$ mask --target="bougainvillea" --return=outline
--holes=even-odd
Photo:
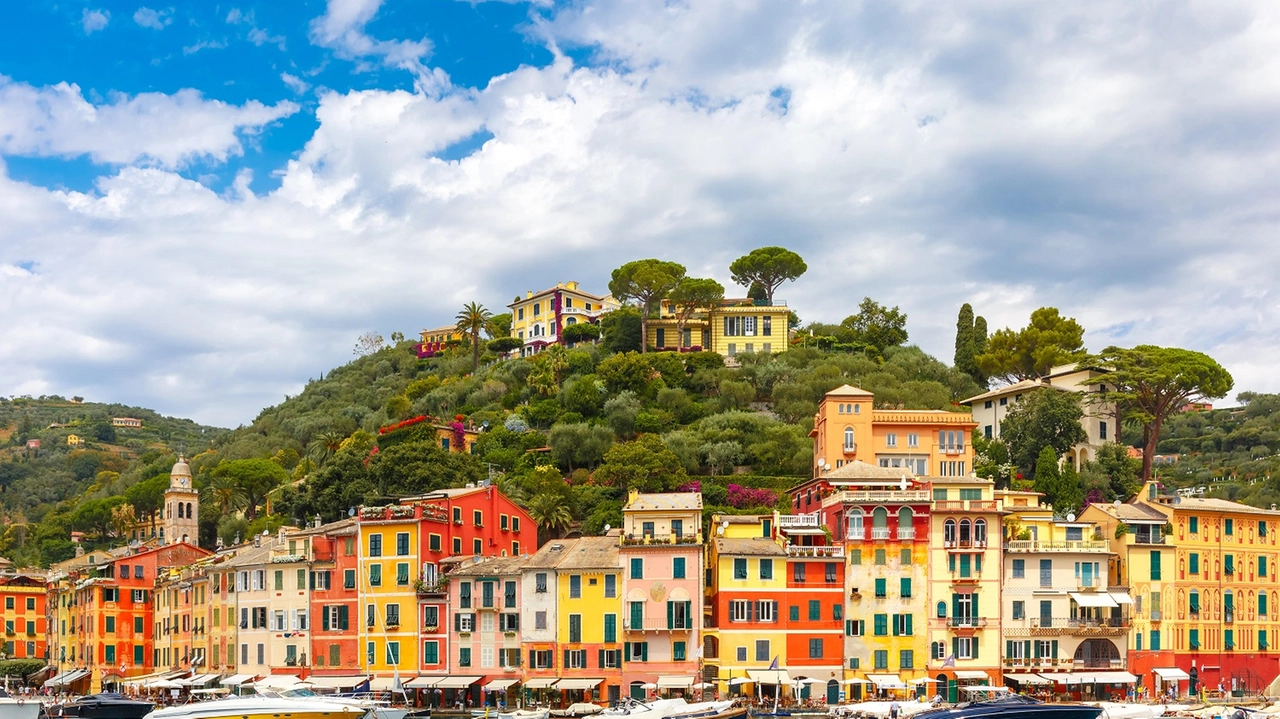
[[[684,492],[701,493],[701,484],[700,480],[694,480],[676,489],[679,492]]]
[[[727,500],[728,504],[736,508],[746,508],[768,506],[774,506],[777,502],[777,495],[773,490],[748,488],[732,483],[728,485]]]
[[[398,423],[378,428],[379,435],[383,435],[400,430],[427,420],[429,418],[425,415],[420,415],[402,421]]]

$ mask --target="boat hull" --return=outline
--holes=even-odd
[[[0,699],[0,719],[37,719],[41,708],[41,703],[34,699],[6,698],[8,699]]]
[[[154,709],[153,703],[132,700],[119,695],[89,695],[71,703],[62,705],[46,713],[58,717],[76,717],[80,719],[141,719]]]
[[[961,706],[929,710],[915,715],[914,719],[1098,719],[1103,710],[1098,707],[1081,704],[1049,704],[1002,701],[977,702]]]
[[[217,700],[183,705],[156,710],[147,715],[147,719],[362,719],[371,713],[368,709],[357,706],[306,700],[285,700],[262,697],[247,697],[243,698]]]

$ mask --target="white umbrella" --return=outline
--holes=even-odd
[[[842,683],[847,684],[868,684],[872,683],[868,680],[859,678],[850,678],[842,681]]]
[[[709,688],[713,688],[716,686],[714,683],[706,682],[702,682],[695,685],[696,688],[704,689]]]
[[[821,679],[813,678],[805,678],[798,681],[797,683],[811,686],[814,685],[825,685],[826,681]]]
[[[729,680],[729,685],[734,686],[750,683],[753,681],[748,678],[740,677]]]
[[[937,681],[936,679],[928,678],[920,678],[909,681],[908,684],[915,685],[920,685],[932,683]]]
[[[642,685],[644,689],[656,689],[658,688],[656,683],[646,683]]]

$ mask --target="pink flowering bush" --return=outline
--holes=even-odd
[[[701,493],[701,480],[694,480],[676,489],[679,492],[684,492]]]
[[[730,483],[728,486],[727,501],[730,506],[742,509],[754,507],[771,506],[776,504],[778,498],[776,492],[766,489],[759,489],[747,488],[737,484]]]

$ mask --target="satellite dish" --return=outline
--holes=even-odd
[[[1114,506],[1121,506],[1122,504],[1121,500],[1116,498],[1113,502]]]
[[[261,536],[269,536],[270,534],[271,533],[267,530],[265,528]]]
[[[355,509],[353,508],[349,508],[348,512],[348,516],[352,518],[355,514]]]
[[[729,523],[727,520],[723,520],[721,525],[721,529],[723,530],[727,530]]]
[[[606,524],[603,528],[603,534],[607,534],[611,529],[611,525],[610,524]]]
[[[717,527],[717,534],[722,536],[725,532],[725,527],[723,526],[719,526],[721,527]]]
[[[825,459],[820,457],[819,459],[818,457],[817,464],[821,467],[825,467],[826,465]]]
[[[1070,522],[1074,522],[1077,516],[1073,513],[1069,513],[1067,516],[1067,521]]]

